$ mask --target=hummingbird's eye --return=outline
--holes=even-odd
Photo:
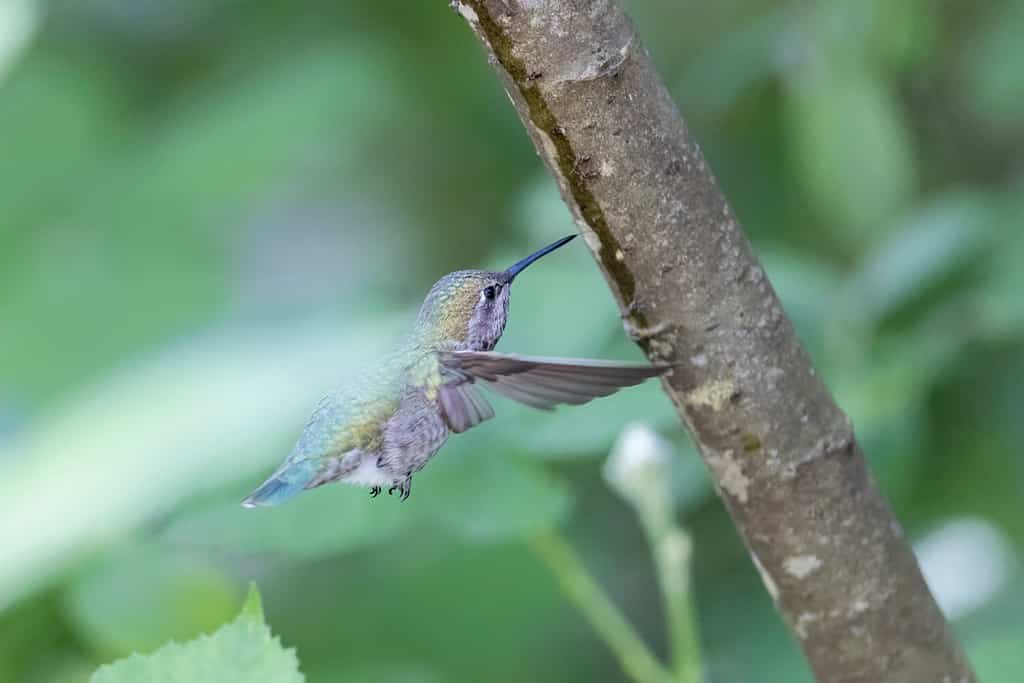
[[[495,297],[497,291],[495,286],[491,285],[484,288],[483,293],[484,297],[489,300],[493,300]]]

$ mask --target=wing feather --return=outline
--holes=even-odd
[[[610,395],[621,388],[638,384],[649,378],[664,374],[671,367],[621,363],[601,360],[535,357],[491,352],[459,351],[441,353],[441,364],[464,385],[469,385],[478,380],[499,394],[533,407],[548,410],[559,404],[579,405],[598,397]]]
[[[494,411],[486,399],[473,384],[471,380],[459,376],[441,385],[439,389],[439,398],[442,412],[449,427],[455,433],[463,432],[494,416]]]

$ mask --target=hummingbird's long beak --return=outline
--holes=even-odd
[[[504,272],[505,278],[507,283],[511,283],[517,275],[535,261],[564,245],[576,237],[575,234],[562,238],[530,255],[514,264]]]

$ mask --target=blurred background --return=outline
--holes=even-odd
[[[693,537],[693,586],[706,667],[711,681],[811,681],[806,665],[776,614],[691,446],[655,382],[576,409],[543,415],[495,398],[499,418],[452,440],[417,480],[411,500],[371,499],[360,489],[327,486],[273,511],[244,511],[237,504],[287,453],[319,396],[371,360],[404,332],[427,289],[442,273],[462,267],[501,267],[575,228],[474,38],[444,1],[0,0],[0,683],[78,683],[102,663],[210,631],[235,616],[250,578],[260,583],[269,624],[298,654],[308,681],[625,681],[625,674],[523,539],[556,526],[657,654],[667,649],[655,571],[636,514],[602,477],[602,465],[627,422],[643,422],[672,444],[676,516]],[[1024,658],[1024,353],[1024,1],[921,0],[677,3],[631,0],[626,7],[733,204],[814,360],[854,423],[877,476],[920,554],[930,581],[985,681],[1018,681]],[[636,359],[603,280],[581,244],[536,264],[516,285],[509,328],[498,350]]]

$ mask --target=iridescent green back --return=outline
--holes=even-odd
[[[395,359],[372,367],[352,381],[345,384],[324,397],[317,406],[290,458],[302,460],[340,455],[354,448],[371,450],[378,446],[382,426],[397,409],[402,390],[403,380],[399,362]]]

